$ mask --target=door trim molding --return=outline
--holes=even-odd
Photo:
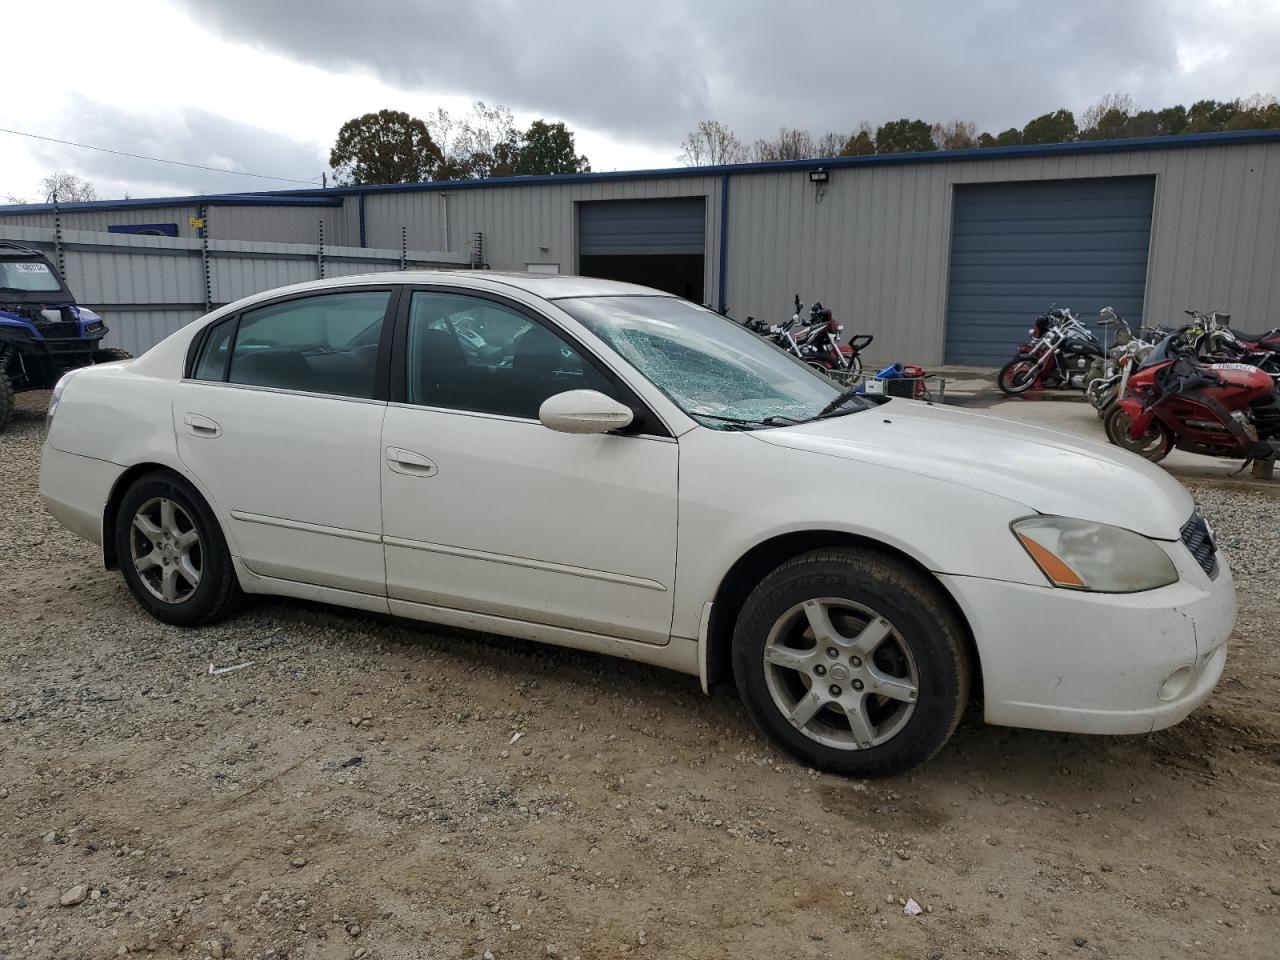
[[[383,540],[380,535],[361,531],[323,525],[237,510],[230,510],[231,518],[244,522],[251,523],[369,543],[379,543]]]
[[[473,559],[615,583],[644,589],[666,592],[668,588],[659,582],[646,578],[595,569],[484,551],[390,536],[382,537],[385,545],[469,559]]]

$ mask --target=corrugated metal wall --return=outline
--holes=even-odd
[[[734,317],[788,315],[794,293],[831,305],[850,332],[874,332],[873,358],[939,363],[943,356],[953,195],[955,184],[1155,174],[1156,192],[1145,311],[1149,320],[1176,320],[1185,306],[1230,310],[1243,328],[1270,325],[1280,318],[1280,281],[1272,280],[1280,255],[1280,142],[1019,157],[993,155],[948,162],[832,167],[827,184],[811,184],[806,170],[735,173],[730,177],[726,301]],[[721,176],[691,173],[687,176],[511,184],[440,190],[370,192],[364,199],[367,246],[398,252],[404,226],[409,248],[469,255],[472,234],[484,233],[485,261],[497,269],[523,269],[528,263],[557,263],[565,274],[577,269],[576,205],[579,201],[701,196],[706,202],[706,300],[718,305]],[[211,237],[315,242],[318,220],[325,219],[327,243],[359,244],[359,198],[347,195],[342,207],[216,206],[209,211]],[[177,222],[185,233],[193,207],[64,213],[64,229],[104,229],[107,223]],[[52,225],[51,214],[0,215],[0,224]]]
[[[206,208],[206,223],[210,238],[314,243],[318,241],[320,221],[324,222],[326,244],[359,245],[358,217],[355,198],[349,198],[349,202],[341,206],[309,206],[208,204]],[[147,208],[120,208],[82,211],[66,210],[61,213],[62,229],[106,232],[109,225],[160,224],[176,224],[178,237],[198,238],[199,230],[190,226],[191,218],[199,216],[199,203],[182,206]],[[0,215],[0,226],[54,227],[54,213],[36,213],[15,215]]]
[[[932,363],[942,362],[953,193],[955,184],[1155,174],[1157,181],[1145,309],[1148,322],[1176,321],[1184,308],[1217,308],[1233,312],[1242,328],[1267,326],[1280,320],[1280,281],[1273,279],[1280,253],[1280,144],[1256,145],[833,169],[825,187],[810,183],[805,172],[743,175],[730,180],[727,300],[733,314],[780,317],[790,312],[793,293],[831,305],[849,332],[875,333],[872,357]]]
[[[139,354],[206,312],[204,257],[200,240],[64,230],[62,240],[65,277],[78,302],[102,314],[110,330],[106,343]],[[209,240],[208,249],[212,307],[280,286],[317,279],[321,275],[319,245],[241,240]],[[324,277],[400,270],[401,251],[325,245]],[[38,248],[56,261],[54,230],[44,227],[14,227],[0,220],[0,237]],[[404,262],[411,269],[463,266],[467,263],[466,255],[410,249]]]
[[[706,289],[709,302],[716,303],[718,266],[721,180],[720,176],[693,176],[673,178],[556,183],[471,188],[447,191],[447,202],[440,191],[370,193],[366,198],[366,233],[369,246],[396,247],[401,243],[401,226],[407,227],[409,246],[469,252],[468,242],[476,231],[484,234],[485,258],[492,268],[523,270],[528,263],[559,263],[562,273],[575,272],[577,263],[576,203],[582,201],[685,197],[698,197],[706,199]],[[449,235],[447,247],[444,227],[446,202],[448,206]]]

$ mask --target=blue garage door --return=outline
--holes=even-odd
[[[1110,305],[1137,330],[1142,313],[1154,192],[1154,176],[956,186],[955,192],[946,335],[947,362],[1001,365],[1025,338],[1034,318],[1053,305],[1071,308],[1086,324],[1093,324],[1101,307]]]
[[[581,255],[639,255],[702,254],[704,250],[705,220],[705,201],[703,197],[584,202],[579,204],[579,246]]]

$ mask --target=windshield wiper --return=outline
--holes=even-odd
[[[843,406],[851,400],[857,398],[861,398],[861,394],[857,392],[858,387],[854,386],[844,391],[822,408],[819,412],[809,419],[812,420],[817,420],[829,417],[835,414]]]
[[[731,425],[739,429],[747,429],[762,426],[780,426],[802,422],[791,418],[774,415],[759,419],[752,419],[736,418],[698,412],[692,412],[692,416],[714,420]]]

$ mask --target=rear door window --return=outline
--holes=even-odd
[[[378,350],[390,294],[387,290],[333,293],[294,299],[248,311],[241,316],[234,337],[226,379],[231,383],[321,394],[368,399],[374,399]],[[207,360],[210,373],[217,369],[217,329],[208,340],[197,369]]]

